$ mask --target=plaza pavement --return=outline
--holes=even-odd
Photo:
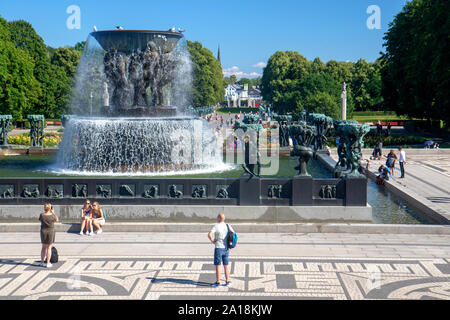
[[[40,252],[39,233],[0,233],[0,299],[180,299],[184,300],[211,299],[255,299],[259,300],[270,299],[450,299],[450,235],[416,234],[273,233],[239,233],[238,246],[230,252],[231,286],[215,288],[209,286],[215,279],[215,269],[212,263],[213,246],[208,242],[206,233],[104,233],[92,236],[58,232],[56,236],[56,244],[61,260],[49,269],[37,266]]]
[[[389,181],[385,181],[385,187],[401,198],[405,200],[414,207],[424,212],[436,222],[446,224],[450,222],[450,149],[403,149],[406,151],[405,178],[400,179],[400,170],[398,162],[396,162],[393,179]],[[369,175],[373,180],[378,174],[377,169],[386,163],[386,156],[390,149],[384,147],[382,160],[369,160]],[[373,150],[371,149],[363,149],[362,154],[363,165],[365,160],[369,159]],[[336,149],[332,149],[331,157],[334,161],[338,160]],[[395,154],[399,157],[399,151],[394,149]],[[334,166],[335,162],[328,164]]]
[[[406,153],[405,175],[405,179],[400,179],[400,168],[397,160],[395,168],[394,177],[389,183],[392,185],[404,190],[414,198],[418,199],[441,215],[450,220],[450,149],[405,149]],[[385,164],[386,159],[383,155],[383,160],[370,160],[370,171],[376,174],[378,169],[381,164]],[[371,151],[365,149],[363,153],[363,158],[366,159],[370,157]],[[385,156],[390,150],[384,147],[383,152]],[[395,149],[394,151],[399,158],[399,151]]]

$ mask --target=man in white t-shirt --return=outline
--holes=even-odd
[[[406,164],[406,153],[401,146],[397,149],[400,151],[399,162],[401,173],[401,174],[400,178],[404,178],[405,171],[404,170],[404,164]]]
[[[220,286],[220,266],[223,262],[225,276],[226,280],[226,286],[230,285],[228,263],[229,265],[229,250],[227,246],[226,240],[228,232],[227,224],[225,224],[225,216],[222,212],[218,216],[218,223],[216,223],[212,229],[208,234],[209,241],[215,245],[214,256],[214,264],[216,267],[216,282],[212,286],[216,287]],[[234,231],[231,226],[229,226],[230,229],[233,233]]]

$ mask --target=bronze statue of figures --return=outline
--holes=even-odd
[[[295,169],[299,171],[298,175],[305,176],[309,176],[307,169],[307,164],[313,156],[313,150],[311,149],[311,145],[317,132],[316,127],[307,124],[306,122],[301,121],[296,124],[289,126],[289,134],[292,139],[293,143],[293,148],[291,151],[291,156],[299,156],[299,165]]]
[[[279,141],[280,147],[285,147],[289,146],[289,132],[288,123],[292,121],[292,116],[288,115],[280,115],[276,117],[276,119],[279,125]]]
[[[157,198],[158,196],[158,192],[159,188],[158,185],[152,185],[147,189],[145,190],[143,196],[144,198],[148,198],[152,199],[153,198]]]
[[[27,118],[30,124],[30,143],[32,147],[43,147],[44,127],[44,116],[42,115],[28,115]]]
[[[306,123],[307,119],[307,111],[304,110],[300,112],[300,116],[299,121],[305,121]]]
[[[362,155],[361,150],[364,146],[363,137],[371,130],[368,124],[361,125],[354,121],[335,121],[334,126],[336,131],[336,135],[340,137],[339,147],[338,148],[339,160],[338,165],[335,170],[335,177],[348,176],[357,176],[362,175],[358,172],[360,165],[359,161],[360,161]],[[343,166],[344,163],[345,169]]]
[[[313,143],[315,152],[316,151],[323,149],[325,144],[327,140],[326,136],[330,130],[333,122],[332,118],[327,116],[323,114],[314,114],[314,113],[308,115],[308,122],[316,127],[317,132]]]
[[[235,131],[242,129],[245,134],[244,138],[244,144],[245,162],[242,166],[245,172],[253,176],[260,177],[261,165],[260,161],[259,144],[259,132],[264,129],[262,125],[259,122],[260,119],[258,115],[248,115],[243,118],[243,123],[237,122],[235,126]],[[255,164],[258,170],[256,174],[255,169]]]
[[[176,185],[170,185],[169,188],[169,192],[168,196],[171,198],[182,198],[183,196],[183,192],[179,190],[178,190]]]
[[[220,199],[227,199],[229,198],[229,194],[227,190],[227,187],[221,187],[218,191],[216,197]]]
[[[9,145],[8,144],[7,141],[7,137],[10,127],[12,119],[12,116],[10,115],[0,115],[0,147]]]
[[[114,89],[112,94],[111,103],[116,108],[141,105],[148,106],[162,106],[164,102],[163,99],[163,88],[167,85],[172,82],[175,76],[175,70],[178,64],[177,57],[172,53],[165,52],[150,41],[149,45],[145,51],[138,50],[131,53],[125,53],[114,50],[106,52],[104,59],[104,70],[110,84]],[[131,91],[134,93],[132,99],[129,100]],[[149,90],[151,94],[152,102],[150,102],[149,95]]]
[[[282,196],[282,185],[270,185],[268,189],[268,197],[273,199],[276,198],[281,198]]]
[[[346,136],[343,132],[342,126],[346,124],[358,124],[358,122],[353,120],[348,121],[344,120],[333,120],[333,125],[337,138],[337,153],[339,158],[336,164],[334,172],[335,177],[338,178],[342,177],[344,174],[350,170],[350,164],[347,160],[347,151]]]
[[[206,185],[200,185],[198,186],[193,186],[193,190],[192,195],[193,198],[205,198],[207,197],[206,190]]]
[[[72,119],[76,117],[76,115],[61,115],[60,119],[62,123],[62,126],[65,127],[67,126],[68,122]]]

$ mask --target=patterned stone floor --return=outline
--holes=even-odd
[[[0,299],[183,299],[315,299],[450,299],[450,236],[414,235],[317,234],[241,234],[239,247],[233,249],[230,261],[232,286],[213,288],[209,285],[215,281],[215,271],[210,253],[213,248],[206,242],[206,235],[183,234],[104,234],[91,237],[68,234],[57,234],[57,245],[62,259],[49,269],[38,266],[39,236],[34,234],[15,234],[7,233],[0,238]],[[159,255],[163,250],[167,255]]]
[[[344,259],[331,259],[253,258],[234,258],[230,265],[232,283],[230,287],[211,288],[210,284],[215,281],[215,272],[210,257],[199,257],[177,258],[172,257],[90,258],[67,257],[57,264],[50,270],[37,266],[36,258],[20,259],[1,259],[0,264],[0,296],[4,299],[204,299],[223,297],[230,299],[259,299],[263,298],[278,299],[450,299],[450,259],[411,260],[407,259],[394,260]]]

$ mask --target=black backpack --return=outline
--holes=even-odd
[[[53,246],[51,249],[51,255],[50,262],[53,263],[57,263],[59,258],[58,252],[56,248]]]
[[[227,225],[228,233],[226,238],[227,244],[227,248],[230,249],[234,248],[236,246],[237,242],[237,235],[235,232],[231,231],[228,224]]]

